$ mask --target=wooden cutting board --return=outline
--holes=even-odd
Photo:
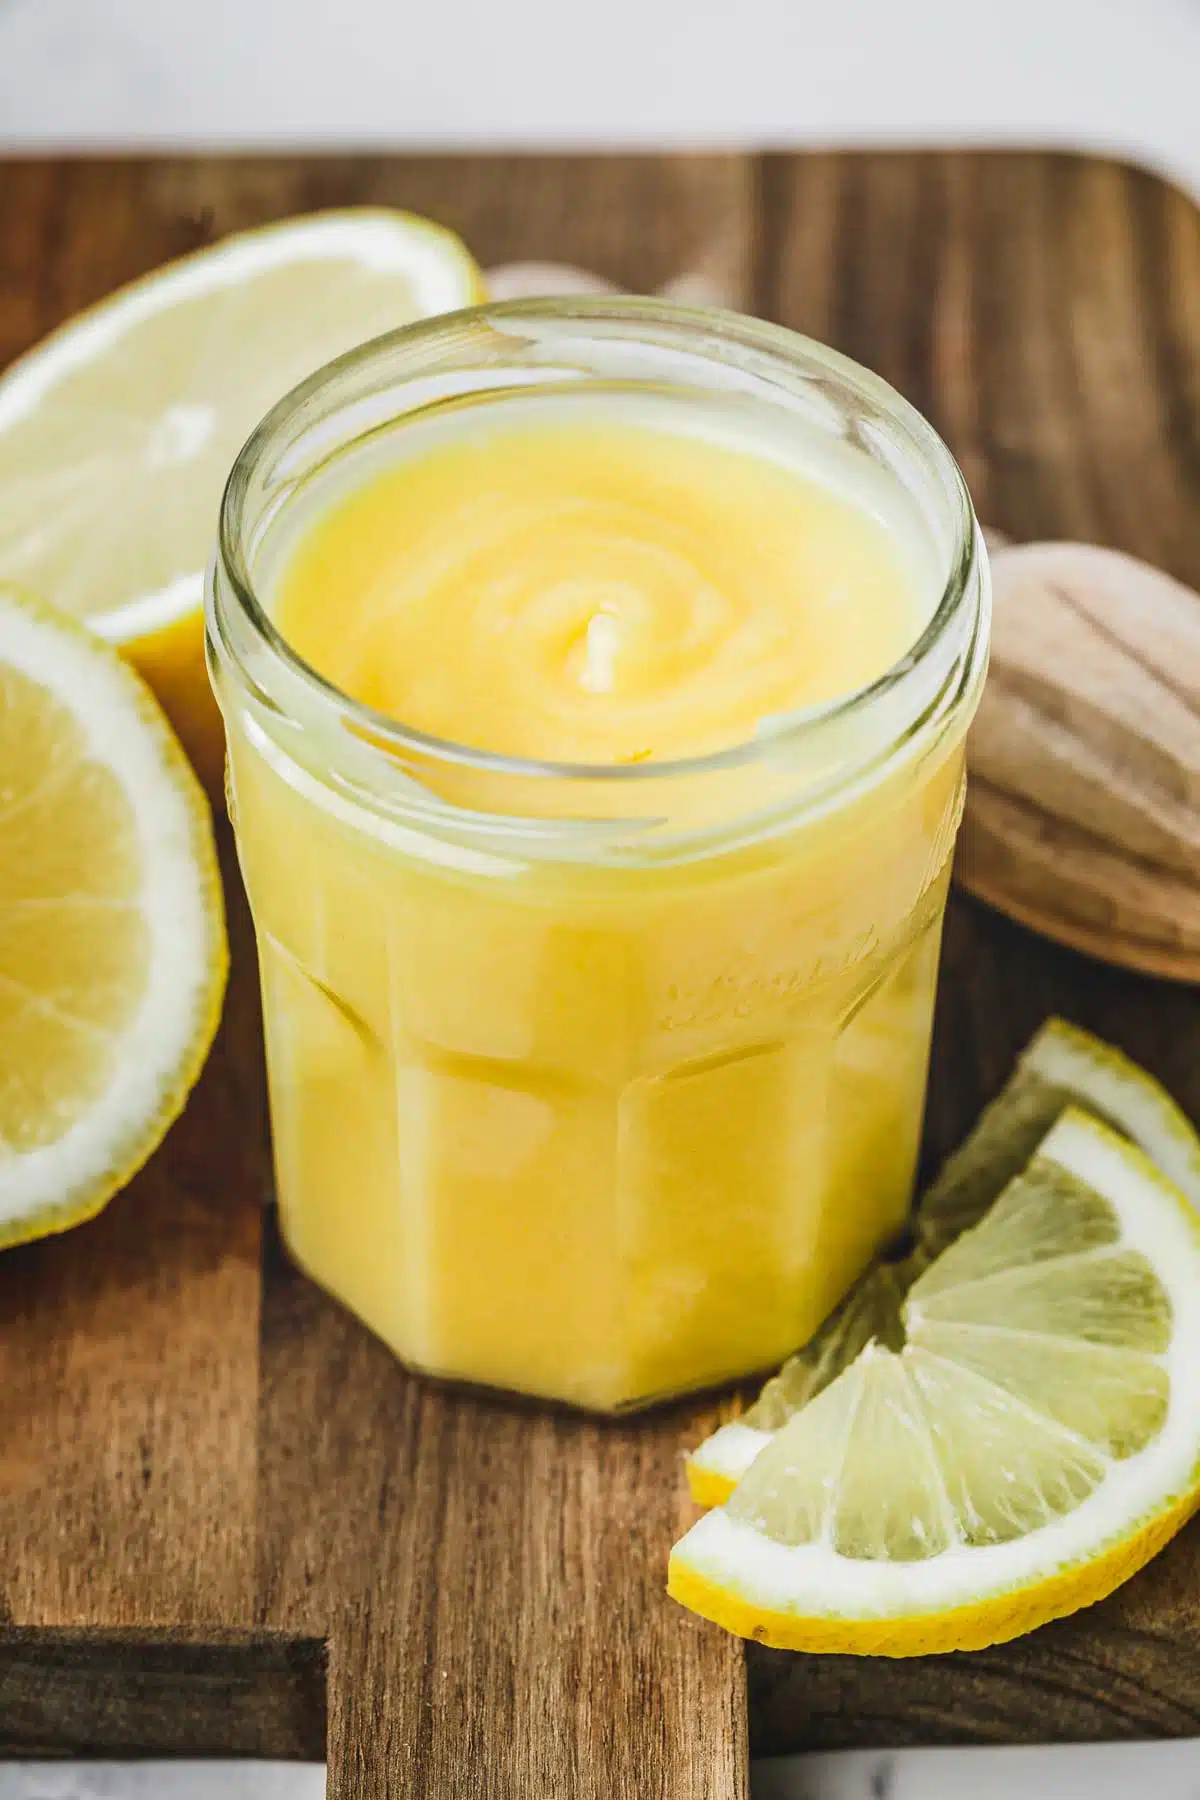
[[[903,1664],[752,1652],[683,1613],[662,1594],[667,1547],[689,1518],[679,1455],[712,1421],[712,1404],[690,1404],[629,1425],[591,1423],[440,1390],[416,1380],[283,1260],[274,1235],[252,950],[244,908],[234,899],[235,976],[219,1047],[185,1117],[138,1181],[93,1225],[0,1259],[0,1750],[320,1754],[326,1731],[333,1800],[748,1800],[747,1733],[762,1752],[803,1746],[1181,1734],[1200,1731],[1200,1527],[1103,1606],[994,1653]],[[639,288],[702,268],[743,305],[823,338],[881,371],[930,416],[957,452],[984,518],[1019,538],[1080,536],[1125,548],[1200,586],[1200,217],[1179,193],[1118,165],[1049,155],[870,155],[687,158],[319,158],[0,162],[0,366],[66,315],[158,262],[232,230],[297,210],[371,200],[427,211],[460,230],[484,260],[565,258]],[[926,1137],[930,1163],[961,1136],[1042,1017],[1057,1010],[1122,1044],[1200,1116],[1200,995],[1093,965],[958,897],[949,919]]]

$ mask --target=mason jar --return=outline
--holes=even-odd
[[[805,1340],[907,1216],[921,1127],[940,932],[964,784],[964,739],[985,675],[990,601],[985,552],[960,471],[931,427],[884,382],[830,350],[766,323],[646,302],[573,300],[494,305],[416,325],[367,345],[316,374],[275,408],[241,452],[225,493],[207,595],[208,657],[228,736],[230,806],[259,949],[280,1228],[293,1258],[417,1371],[610,1412],[770,1368]],[[928,621],[912,648],[867,687],[821,707],[765,720],[742,741],[704,757],[613,766],[542,763],[430,737],[337,691],[288,646],[271,615],[278,570],[321,510],[442,412],[456,430],[579,393],[670,396],[718,427],[728,421],[872,483],[920,542],[929,585]]]

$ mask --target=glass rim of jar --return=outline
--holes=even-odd
[[[216,543],[205,584],[206,646],[214,688],[229,667],[270,716],[316,725],[335,714],[361,777],[363,749],[379,758],[379,768],[416,756],[424,769],[439,766],[533,781],[631,785],[717,775],[788,754],[866,713],[887,713],[894,723],[881,734],[889,749],[921,729],[944,724],[979,687],[986,669],[990,600],[982,538],[963,476],[948,448],[927,419],[883,379],[839,352],[789,329],[732,312],[621,295],[493,302],[416,322],[370,340],[320,368],[275,404],[238,452],[221,499]],[[876,679],[832,701],[780,715],[732,745],[696,756],[616,764],[537,760],[436,737],[352,698],[305,661],[280,632],[255,589],[247,552],[250,533],[276,517],[290,498],[285,477],[268,496],[255,490],[268,463],[295,472],[305,434],[334,455],[378,429],[394,427],[404,414],[379,407],[399,376],[418,383],[432,366],[452,370],[456,348],[467,354],[489,333],[510,339],[523,331],[553,354],[541,367],[548,379],[561,374],[564,358],[600,341],[631,351],[683,355],[736,391],[765,391],[796,403],[804,394],[822,410],[822,387],[835,388],[856,403],[858,436],[885,422],[939,497],[951,546],[943,590],[915,642]],[[329,439],[328,422],[346,414],[355,416],[363,428],[350,438]],[[506,390],[506,384],[493,380],[455,388],[458,398]],[[502,372],[494,361],[459,365],[475,375]],[[539,831],[572,821],[538,818]],[[639,379],[660,381],[662,373],[647,367]],[[381,392],[372,374],[394,378]],[[312,475],[306,466],[292,493]],[[574,363],[570,374],[595,373]],[[249,516],[257,498],[261,516]]]

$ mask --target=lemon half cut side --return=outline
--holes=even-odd
[[[128,284],[54,331],[0,375],[0,578],[36,591],[121,649],[150,682],[212,792],[220,782],[224,739],[203,661],[202,586],[224,481],[240,447],[270,407],[324,363],[382,332],[483,299],[482,276],[458,237],[429,221],[404,212],[364,208],[313,214],[231,236]]]
[[[64,1229],[96,1213],[147,1158],[181,1108],[202,1066],[218,1023],[227,967],[222,891],[208,805],[190,765],[148,689],[117,653],[75,622],[8,588],[0,587],[0,949],[0,1247]]]

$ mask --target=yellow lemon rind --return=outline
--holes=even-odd
[[[689,1457],[684,1464],[691,1499],[698,1507],[713,1508],[722,1505],[732,1493],[736,1484],[734,1479],[718,1470],[707,1468]]]
[[[692,1452],[685,1458],[685,1469],[691,1497],[698,1506],[710,1507],[722,1505],[734,1490],[738,1477],[730,1472],[731,1467],[745,1471],[758,1452],[772,1441],[773,1433],[748,1424],[741,1418],[736,1417],[722,1424]]]
[[[692,1612],[738,1636],[774,1648],[813,1653],[871,1655],[900,1658],[989,1648],[1103,1600],[1151,1560],[1200,1508],[1200,1473],[1197,1469],[1195,1484],[1126,1537],[1081,1562],[1057,1571],[1035,1585],[985,1597],[977,1603],[944,1612],[880,1618],[805,1617],[791,1612],[773,1612],[755,1605],[671,1556],[667,1593]]]

